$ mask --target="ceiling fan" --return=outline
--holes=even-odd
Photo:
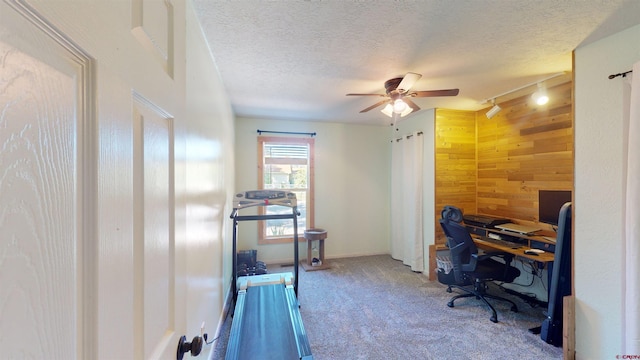
[[[401,78],[395,78],[387,80],[384,84],[386,90],[386,94],[354,94],[356,93],[345,94],[348,96],[374,96],[385,97],[385,99],[360,111],[360,113],[364,113],[382,105],[387,104],[381,111],[386,115],[390,117],[394,117],[398,116],[403,117],[414,111],[420,110],[420,107],[410,100],[411,97],[428,97],[455,96],[459,94],[459,89],[432,90],[426,91],[410,91],[411,87],[420,79],[422,75],[410,72]]]

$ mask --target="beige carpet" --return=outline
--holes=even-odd
[[[424,275],[412,272],[408,267],[386,255],[328,260],[332,268],[322,271],[307,272],[300,270],[299,289],[300,309],[311,347],[314,359],[492,359],[562,359],[562,349],[545,343],[536,335],[529,333],[527,329],[540,325],[544,317],[542,308],[533,307],[517,297],[511,297],[496,286],[491,289],[493,293],[512,298],[520,308],[518,313],[511,312],[508,304],[492,301],[498,313],[499,324],[489,321],[490,312],[481,302],[473,298],[457,300],[455,308],[448,308],[446,303],[453,294],[447,293],[445,286],[437,282],[430,282]],[[228,316],[216,344],[214,359],[223,359],[232,319]],[[270,268],[268,272],[281,272],[292,271],[290,267],[280,268]]]

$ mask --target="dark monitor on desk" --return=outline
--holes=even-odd
[[[572,201],[571,191],[567,190],[539,190],[538,215],[538,221],[542,223],[550,224],[554,226],[558,226],[559,214],[562,207],[565,203]]]

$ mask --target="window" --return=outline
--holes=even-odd
[[[308,138],[266,137],[258,136],[258,178],[260,189],[285,189],[296,194],[298,210],[301,214],[298,218],[298,234],[300,238],[306,228],[313,228],[313,177],[313,151],[314,139]],[[259,244],[285,243],[293,241],[293,222],[289,219],[284,220],[268,220],[259,222]],[[287,207],[277,206],[260,207],[260,214],[269,214],[290,213],[291,209]]]

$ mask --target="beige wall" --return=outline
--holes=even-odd
[[[625,267],[624,262],[624,225],[626,142],[627,124],[624,119],[625,109],[625,80],[621,78],[609,80],[608,75],[630,70],[633,64],[640,60],[640,26],[636,26],[575,51],[575,189],[574,282],[576,302],[576,353],[578,359],[613,359],[617,355],[626,354],[623,348],[625,315],[623,311]]]
[[[329,231],[325,246],[326,259],[344,257],[389,253],[390,229],[389,195],[390,183],[390,127],[353,125],[307,121],[288,121],[247,118],[237,118],[235,134],[236,164],[236,191],[240,192],[257,188],[257,130],[304,132],[316,132],[315,143],[315,226]],[[244,222],[239,225],[238,249],[258,249],[258,259],[269,263],[281,263],[293,261],[293,250],[291,244],[257,245],[257,222]],[[306,256],[306,245],[302,243],[300,249],[301,258]]]
[[[186,117],[182,123],[180,136],[184,147],[184,154],[180,154],[183,160],[180,176],[184,176],[185,188],[184,210],[187,247],[187,303],[185,309],[187,321],[187,336],[194,336],[193,331],[200,328],[202,321],[206,321],[206,330],[211,340],[224,319],[222,315],[225,300],[231,284],[231,226],[229,216],[232,206],[234,175],[234,133],[233,114],[224,86],[215,70],[216,66],[203,37],[200,25],[189,1],[187,2],[186,53]],[[213,350],[204,347],[203,353]]]

